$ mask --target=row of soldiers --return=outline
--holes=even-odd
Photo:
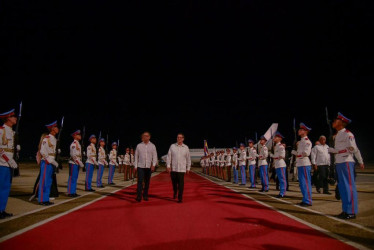
[[[286,158],[286,145],[281,141],[285,138],[278,130],[274,135],[271,150],[266,146],[267,140],[265,136],[261,136],[259,143],[255,144],[253,140],[248,140],[248,149],[244,143],[241,143],[239,149],[234,146],[232,155],[230,149],[226,149],[226,154],[223,150],[203,157],[200,162],[203,173],[209,175],[220,178],[227,181],[231,182],[231,171],[233,174],[234,183],[238,184],[238,174],[241,173],[241,181],[240,185],[246,185],[246,167],[248,167],[250,182],[250,188],[256,188],[256,166],[261,179],[261,186],[260,192],[268,192],[269,188],[269,183],[268,166],[272,166],[276,173],[280,191],[276,198],[284,198],[286,193],[288,181]],[[354,219],[358,211],[358,203],[357,192],[355,182],[355,156],[361,168],[365,167],[359,150],[357,147],[354,136],[346,127],[352,121],[339,112],[332,125],[336,132],[334,139],[334,144],[329,147],[325,147],[326,153],[334,155],[335,169],[335,176],[340,197],[342,201],[342,213],[336,216],[342,219]],[[318,168],[315,157],[310,158],[312,151],[312,144],[308,137],[311,128],[301,122],[297,135],[300,137],[296,147],[291,152],[299,182],[300,189],[303,197],[299,205],[305,207],[312,206],[312,181],[311,177],[312,163],[316,170]]]
[[[124,155],[117,156],[117,142],[113,142],[108,156],[104,148],[106,143],[103,138],[99,138],[98,143],[95,135],[89,136],[89,144],[86,149],[82,149],[80,142],[82,138],[80,129],[71,134],[73,141],[70,146],[69,173],[67,189],[67,195],[70,197],[77,197],[76,188],[80,167],[85,173],[85,191],[93,192],[92,181],[95,165],[97,168],[97,173],[96,184],[98,188],[103,188],[102,179],[105,165],[109,167],[108,180],[108,185],[114,185],[113,180],[116,167],[120,167],[120,172],[124,172],[124,180],[132,179],[136,177],[136,172],[134,169],[134,164],[135,158],[133,149],[127,148]],[[29,199],[31,200],[37,195],[39,204],[47,206],[53,204],[50,200],[51,188],[57,188],[56,174],[59,168],[62,168],[61,164],[56,157],[60,152],[58,148],[56,135],[61,132],[56,121],[46,125],[48,133],[42,136],[36,158],[40,167],[40,171],[34,187],[34,195]],[[0,114],[0,119],[4,122],[0,129],[0,220],[14,215],[5,211],[10,191],[14,170],[18,169],[18,164],[15,158],[14,152],[20,150],[20,146],[15,144],[15,132],[13,128],[17,123],[18,117],[16,116],[14,108],[10,111]],[[83,155],[87,156],[87,160],[83,160]]]

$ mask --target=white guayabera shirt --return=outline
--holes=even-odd
[[[151,166],[156,166],[158,158],[157,157],[157,153],[155,145],[153,143],[149,142],[146,144],[143,142],[138,144],[135,153],[135,160],[134,167],[137,168],[151,168]]]
[[[189,150],[188,146],[184,144],[180,145],[176,143],[171,145],[168,152],[167,161],[167,167],[169,168],[171,167],[172,172],[183,172],[185,173],[187,169],[189,171],[191,167],[191,159]]]

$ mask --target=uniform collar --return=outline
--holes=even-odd
[[[344,128],[340,130],[339,129],[338,133],[341,133],[346,131],[346,128]]]
[[[177,144],[179,143],[175,143],[176,146],[179,146],[184,147],[185,145],[183,142],[182,145]]]

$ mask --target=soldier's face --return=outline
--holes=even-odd
[[[332,127],[335,129],[339,128],[343,126],[343,124],[342,120],[338,119],[335,119],[332,124]]]
[[[81,135],[79,134],[74,136],[76,137],[73,139],[80,141],[81,139]]]
[[[100,146],[104,147],[105,146],[105,142],[104,141],[100,141]]]
[[[260,139],[260,142],[263,146],[266,142],[266,140],[262,139],[261,141]]]
[[[91,143],[96,144],[97,140],[96,138],[92,138],[91,141]]]
[[[250,144],[249,142],[249,147],[253,147],[254,144],[251,142]]]
[[[11,126],[15,125],[17,122],[17,117],[16,116],[12,116],[8,118],[8,120],[11,124]]]
[[[306,130],[300,128],[298,131],[298,135],[301,136],[305,136],[307,134]]]
[[[281,141],[281,137],[277,136],[274,137],[274,142],[277,143]]]
[[[117,149],[117,145],[113,145],[112,147],[113,149]]]
[[[322,137],[319,139],[319,142],[323,145],[327,144],[326,143],[326,138]]]
[[[56,126],[52,128],[51,131],[52,131],[56,134],[58,134],[59,130],[60,129]]]

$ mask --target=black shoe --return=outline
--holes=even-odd
[[[74,197],[78,197],[81,196],[75,193],[74,195],[73,193]]]
[[[1,212],[0,215],[0,219],[5,219],[6,218]]]
[[[265,192],[265,190],[261,189],[262,190],[257,190],[260,192]]]
[[[277,191],[279,191],[279,188],[276,188]]]
[[[244,186],[247,184],[240,184],[238,185]]]
[[[95,191],[95,190],[91,188],[90,190],[87,191],[93,192]]]
[[[332,195],[330,194],[333,194],[328,191],[322,193],[325,194]]]
[[[74,194],[69,194],[66,196],[71,197],[75,197]]]
[[[257,188],[254,186],[251,186],[247,188],[252,189]]]
[[[137,197],[135,200],[138,202],[141,202],[141,198]]]
[[[265,190],[265,192],[268,192],[270,190]]]
[[[1,213],[2,217],[3,215],[5,219],[7,217],[11,217],[14,215],[12,213],[8,213],[4,211]]]
[[[347,219],[345,220],[350,219],[355,219],[356,217],[356,215],[354,214],[348,214],[344,212],[338,216],[338,218],[343,219]]]
[[[279,194],[279,195],[276,196],[276,198],[284,198],[284,196]]]
[[[143,197],[144,202],[145,201],[148,201],[148,197]]]
[[[113,183],[109,183],[108,185],[115,185],[115,183],[111,182]]]
[[[43,202],[41,205],[47,206],[55,204],[53,202],[47,201],[48,202]],[[40,204],[40,203],[39,202],[39,204]]]
[[[178,203],[182,203],[182,200],[178,200]]]
[[[303,207],[305,207],[312,206],[312,205],[302,202],[297,205],[299,205]]]
[[[318,188],[316,191],[319,193],[321,193],[320,189]]]
[[[289,191],[289,188],[287,188],[286,191]]]

